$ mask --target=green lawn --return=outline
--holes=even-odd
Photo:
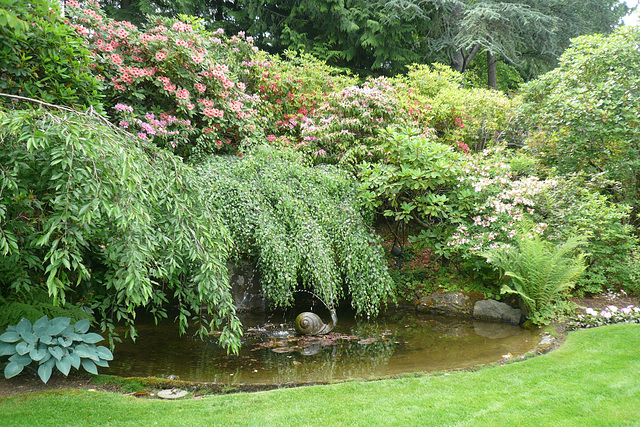
[[[135,425],[156,425],[179,426],[185,425],[328,426],[336,425],[471,426],[597,426],[640,425],[640,325],[621,324],[571,333],[563,346],[557,351],[518,363],[491,367],[474,372],[456,372],[449,375],[366,382],[356,382],[245,394],[224,395],[177,401],[141,399],[111,393],[80,391],[54,391],[0,398],[0,426]]]

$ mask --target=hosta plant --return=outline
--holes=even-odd
[[[0,356],[9,356],[8,363],[4,369],[5,378],[11,378],[21,373],[27,365],[35,368],[41,380],[46,383],[52,374],[54,367],[66,376],[70,373],[71,367],[78,369],[82,366],[85,370],[93,374],[98,374],[97,367],[108,367],[108,361],[113,359],[113,355],[109,349],[103,346],[96,346],[96,343],[102,341],[103,337],[96,333],[88,332],[91,323],[87,319],[81,320],[72,325],[68,317],[59,317],[49,320],[46,315],[32,323],[24,318],[15,326],[8,326],[7,331],[0,336]]]

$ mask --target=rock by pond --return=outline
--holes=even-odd
[[[482,300],[475,303],[473,314],[475,318],[504,322],[516,325],[520,324],[522,316],[522,312],[520,309],[516,309],[504,303],[493,300]]]
[[[477,293],[451,292],[434,292],[433,294],[420,298],[416,303],[416,310],[421,313],[449,316],[462,317],[471,317],[473,313],[475,303],[482,298],[482,295]]]

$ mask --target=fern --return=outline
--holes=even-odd
[[[562,301],[573,287],[576,281],[586,269],[585,256],[580,253],[576,253],[576,249],[587,242],[583,237],[570,237],[565,243],[556,245],[544,240],[538,235],[531,236],[525,234],[519,238],[517,248],[507,248],[495,249],[483,254],[489,261],[502,270],[504,275],[510,279],[508,283],[502,286],[501,293],[506,294],[516,294],[521,298],[530,320],[537,324],[547,323],[556,313],[555,304]]]
[[[33,322],[42,317],[47,316],[51,318],[60,317],[68,317],[75,322],[83,319],[94,320],[94,316],[80,307],[80,306],[69,303],[59,306],[53,305],[49,296],[44,292],[38,292],[16,299],[7,299],[0,296],[0,305],[3,307],[0,311],[0,326],[16,325],[23,317]]]

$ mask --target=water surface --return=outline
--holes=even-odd
[[[179,336],[176,325],[168,322],[155,326],[152,322],[138,326],[139,337],[134,345],[129,339],[118,345],[114,353],[115,358],[104,373],[123,376],[177,377],[181,380],[230,384],[268,384],[324,381],[354,378],[375,378],[406,373],[440,371],[495,362],[507,357],[517,356],[533,349],[539,340],[539,333],[508,324],[417,315],[412,313],[402,316],[385,317],[374,321],[355,320],[342,315],[335,331],[325,337],[300,337],[295,334],[290,323],[278,323],[260,316],[246,316],[242,319],[246,330],[240,355],[228,355],[216,345],[217,338],[213,336],[204,340],[190,334]]]

